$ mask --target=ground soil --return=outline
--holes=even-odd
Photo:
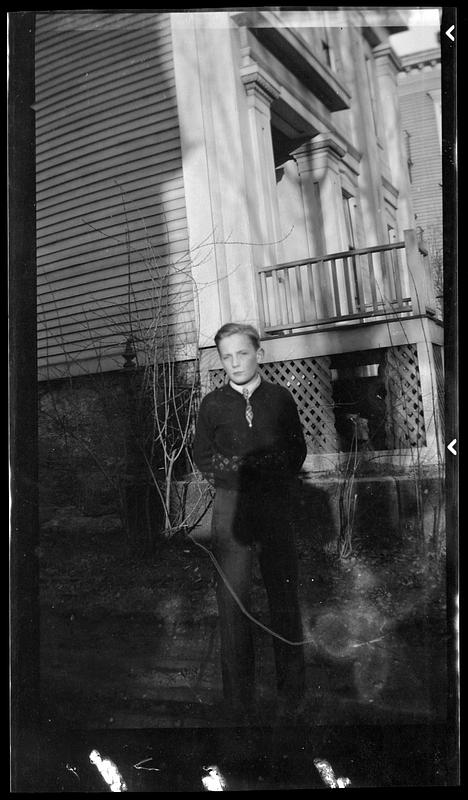
[[[231,725],[222,702],[214,568],[206,552],[191,539],[177,534],[171,539],[159,538],[152,554],[143,556],[125,537],[117,521],[79,517],[74,509],[42,527],[40,551],[41,575],[41,679],[43,720],[53,728],[92,729],[213,727]],[[400,541],[388,541],[376,528],[372,541],[356,540],[351,557],[339,560],[331,547],[319,548],[303,533],[298,536],[300,572],[299,592],[304,625],[308,693],[301,720],[310,725],[412,724],[445,722],[448,686],[445,566],[443,548],[427,548],[413,534]],[[271,636],[258,627],[256,631],[258,718],[262,724],[274,724],[276,714]],[[268,613],[262,580],[256,568],[252,612],[259,621],[268,626]],[[201,543],[209,546],[207,527],[193,532]]]

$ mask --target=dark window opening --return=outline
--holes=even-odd
[[[382,373],[379,352],[373,351],[362,351],[354,353],[341,354],[333,356],[331,361],[332,375],[332,389],[334,405],[335,425],[337,433],[339,451],[349,452],[355,449],[362,450],[388,450],[386,435],[386,394],[385,381]]]
[[[275,167],[278,171],[289,159],[293,158],[293,152],[303,144],[310,140],[310,135],[299,136],[294,138],[289,137],[277,128],[272,125],[271,129],[272,141]]]

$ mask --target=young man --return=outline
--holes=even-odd
[[[259,368],[263,353],[258,332],[250,325],[230,323],[220,328],[215,337],[215,343],[229,382],[205,396],[201,402],[194,443],[194,460],[201,472],[216,488],[212,526],[212,552],[222,572],[218,577],[217,596],[220,621],[222,669],[224,696],[237,716],[249,716],[254,706],[254,670],[253,623],[237,603],[234,594],[247,611],[249,607],[253,553],[257,552],[269,603],[271,629],[276,634],[273,638],[279,702],[284,709],[293,709],[302,701],[304,692],[304,656],[301,642],[303,638],[297,594],[297,560],[289,504],[290,487],[306,456],[306,446],[295,402],[287,389],[261,379]]]

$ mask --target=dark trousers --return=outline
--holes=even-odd
[[[212,527],[213,553],[230,587],[249,612],[253,556],[258,553],[259,563],[268,598],[270,614],[269,628],[290,641],[301,642],[303,637],[297,593],[297,555],[285,491],[240,492],[218,488],[214,503]],[[223,686],[225,699],[238,708],[251,708],[254,701],[254,683],[255,671],[253,637],[255,625],[242,611],[224,580],[218,575],[217,592],[220,626]],[[282,701],[294,703],[299,702],[304,692],[304,653],[302,645],[288,644],[273,636],[278,696]]]

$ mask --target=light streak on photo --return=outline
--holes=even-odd
[[[89,759],[96,767],[104,780],[107,784],[112,792],[123,792],[128,790],[125,782],[119,772],[116,765],[110,759],[102,758],[99,752],[94,749],[90,754]]]
[[[348,788],[351,784],[350,778],[344,777],[336,777],[333,769],[328,761],[324,759],[316,758],[314,760],[314,764],[322,779],[326,786],[330,788]]]
[[[204,786],[207,791],[222,791],[226,790],[226,782],[216,765],[205,767],[202,768],[209,774],[201,779]]]

